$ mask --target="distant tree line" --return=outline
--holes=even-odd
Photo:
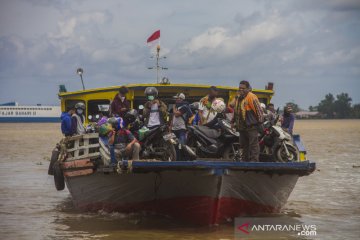
[[[318,112],[318,115],[312,115],[312,118],[322,118],[335,119],[356,118],[360,118],[360,103],[352,104],[352,99],[347,93],[343,93],[336,95],[336,99],[333,94],[329,93],[325,97],[317,106],[309,106],[309,112]],[[293,102],[289,102],[284,105],[287,106],[291,106],[294,113],[305,111],[299,107],[299,105]]]
[[[333,94],[329,93],[325,97],[317,106],[311,106],[309,107],[309,111],[317,111],[322,114],[324,118],[334,119],[355,118],[360,118],[360,104],[356,104],[352,105],[352,99],[347,93],[343,93],[336,95],[336,99]]]

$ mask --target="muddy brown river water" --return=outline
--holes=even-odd
[[[195,239],[234,239],[234,227],[232,223],[222,225],[214,227],[195,227],[180,223],[175,220],[156,216],[98,212],[94,213],[87,213],[79,212],[73,207],[69,193],[66,189],[60,192],[55,190],[52,176],[47,176],[48,161],[52,149],[61,136],[58,124],[50,124],[30,123],[14,124],[0,123],[0,239]],[[317,236],[308,239],[360,239],[360,120],[305,120],[295,122],[295,132],[300,133],[308,152],[308,158],[316,162],[318,170],[310,176],[300,178],[285,207],[280,215],[288,217],[293,221],[305,224],[316,224]],[[296,239],[295,236],[284,233],[280,235],[264,235],[260,236],[252,235],[251,239]]]

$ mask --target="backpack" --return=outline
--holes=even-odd
[[[189,121],[189,120],[193,115],[193,114],[189,106],[187,104],[185,105],[184,105],[180,107],[179,106],[179,110],[183,108],[185,108],[185,110],[184,114],[181,115],[181,116],[185,122],[185,125],[188,125]]]

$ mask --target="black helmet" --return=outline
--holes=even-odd
[[[189,106],[191,110],[198,110],[199,108],[199,102],[195,102],[189,105]]]
[[[85,104],[83,102],[79,102],[75,104],[75,109],[79,109],[80,108],[84,110],[85,110]]]
[[[119,93],[123,94],[127,94],[129,91],[127,87],[123,86],[121,88],[120,86]]]
[[[158,95],[158,90],[154,87],[148,87],[146,88],[144,93],[146,97],[148,96],[152,96],[157,97]]]
[[[112,125],[113,128],[116,128],[118,123],[118,119],[114,118],[116,117],[112,117],[108,119],[107,122]]]
[[[125,118],[123,118],[126,123],[126,124],[130,124],[134,122],[135,122],[135,121],[138,116],[138,112],[134,109],[132,109],[126,113],[124,117]]]
[[[124,123],[122,118],[120,117],[112,117],[108,119],[107,122],[107,123],[111,124],[114,129],[118,130],[124,127]]]

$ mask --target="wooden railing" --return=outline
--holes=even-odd
[[[99,142],[99,137],[98,133],[88,133],[88,134],[72,136],[73,137],[68,137],[65,139],[66,151],[66,161],[71,161],[81,159],[90,159],[97,158],[100,156],[99,147],[100,147]]]

